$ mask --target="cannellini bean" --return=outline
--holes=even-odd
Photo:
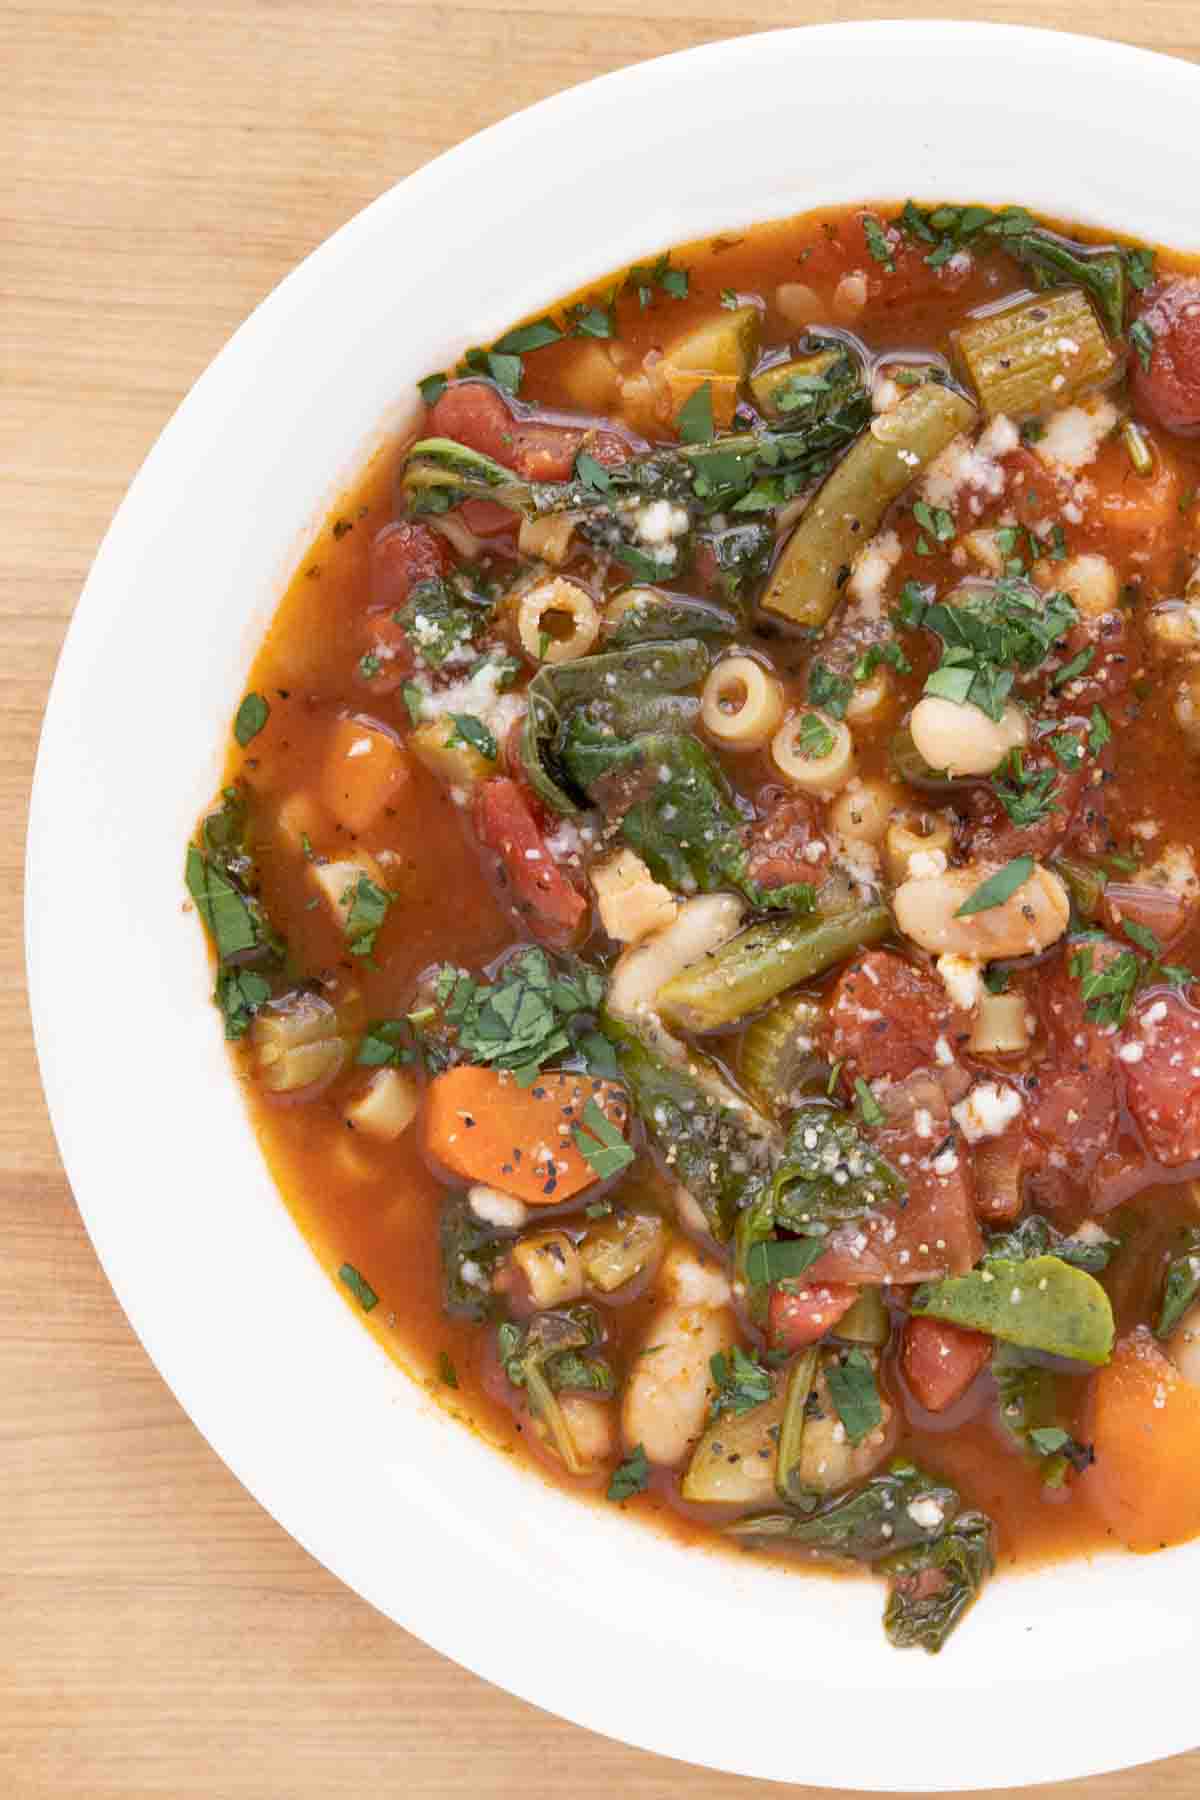
[[[708,675],[702,692],[701,720],[709,735],[724,748],[746,751],[760,749],[778,728],[784,709],[783,690],[778,680],[753,658],[742,654],[720,659]]]
[[[952,776],[989,774],[996,769],[1012,749],[1024,747],[1028,741],[1028,723],[1024,711],[1013,702],[1006,705],[1002,719],[996,723],[977,706],[957,702],[927,693],[915,704],[908,726],[916,749],[931,769],[947,771]]]
[[[706,1306],[717,1308],[728,1304],[732,1296],[728,1277],[715,1257],[705,1255],[691,1242],[677,1239],[671,1246],[662,1262],[655,1291],[662,1299],[681,1306]]]
[[[1119,584],[1116,570],[1106,558],[1094,553],[1085,553],[1061,562],[1046,560],[1037,564],[1034,570],[1035,581],[1044,591],[1064,591],[1075,603],[1080,613],[1087,618],[1099,617],[1118,608]]]
[[[850,1443],[832,1402],[823,1372],[816,1383],[815,1396],[820,1415],[809,1417],[804,1427],[796,1473],[799,1484],[820,1493],[829,1493],[864,1479],[891,1454],[898,1432],[898,1421],[893,1407],[886,1401],[881,1402],[882,1424],[856,1447]]]
[[[983,529],[965,534],[962,540],[963,547],[970,556],[991,575],[1001,577],[1004,567],[1004,557],[999,545],[995,531]]]
[[[619,942],[638,943],[649,934],[669,926],[676,916],[678,902],[666,887],[655,881],[643,860],[628,848],[592,867],[590,878],[596,896],[602,925],[608,935]]]
[[[519,1230],[529,1219],[529,1209],[523,1201],[516,1197],[482,1184],[476,1184],[468,1190],[468,1202],[473,1213],[484,1222],[504,1230]]]
[[[534,1305],[542,1309],[569,1303],[581,1297],[584,1286],[584,1277],[578,1250],[570,1238],[562,1231],[545,1231],[532,1234],[518,1241],[512,1249],[512,1259],[526,1279]]]
[[[897,886],[914,874],[940,873],[948,861],[953,842],[953,830],[948,820],[939,816],[917,827],[903,821],[894,821],[887,826],[884,842],[885,869],[891,882]],[[927,858],[924,866],[919,862],[913,867],[914,858]]]
[[[679,1464],[704,1426],[711,1380],[710,1358],[733,1345],[738,1333],[733,1313],[725,1307],[667,1305],[654,1313],[626,1386],[622,1409],[622,1432],[627,1449],[641,1444],[650,1462],[667,1465]]]
[[[815,709],[807,708],[790,717],[771,740],[770,755],[776,770],[792,785],[804,791],[831,797],[845,787],[855,773],[854,742],[846,725]],[[812,745],[830,743],[827,752],[815,753]],[[812,720],[820,729],[814,736]]]
[[[893,814],[902,802],[900,790],[891,783],[880,779],[860,779],[856,778],[835,798],[830,807],[829,817],[830,825],[842,838],[877,846],[883,841]]]
[[[614,1459],[616,1452],[616,1425],[615,1408],[611,1401],[580,1394],[564,1394],[559,1397],[559,1406],[585,1474]],[[544,1442],[551,1442],[543,1423],[535,1417],[532,1421],[535,1431]]]
[[[861,271],[852,271],[840,279],[834,292],[832,300],[832,310],[835,317],[845,323],[853,322],[862,313],[868,298],[867,276]]]
[[[523,593],[517,606],[517,629],[522,648],[536,662],[557,663],[586,655],[593,647],[599,634],[600,620],[594,601],[583,587],[560,577],[537,583]],[[551,628],[555,623],[570,627],[565,636],[555,635]]]
[[[980,999],[968,1046],[974,1054],[993,1055],[1018,1054],[1028,1049],[1031,1040],[1030,1017],[1025,997],[1015,993],[990,994],[985,992]]]
[[[1146,630],[1152,646],[1157,653],[1165,657],[1191,656],[1200,653],[1200,605],[1178,601],[1166,601],[1153,608],[1146,620]]]
[[[615,965],[606,998],[607,1009],[616,1017],[638,1025],[641,1030],[657,1025],[652,1001],[668,980],[736,934],[746,911],[745,902],[730,894],[699,895],[681,904],[673,922],[624,952]],[[678,1048],[677,1041],[659,1027],[666,1046]]]
[[[1167,1341],[1166,1348],[1181,1375],[1189,1383],[1200,1386],[1200,1302],[1190,1308]]]
[[[1005,902],[965,917],[957,917],[958,909],[997,869],[996,864],[973,864],[934,876],[909,878],[893,895],[893,911],[900,930],[921,947],[937,955],[950,951],[982,962],[1040,952],[1059,939],[1067,929],[1071,908],[1066,887],[1054,873],[1037,863],[1030,876]]]

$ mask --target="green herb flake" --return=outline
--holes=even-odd
[[[957,910],[955,917],[966,917],[995,908],[1008,900],[1033,875],[1034,859],[1026,855],[1011,860],[999,870],[979,885]]]
[[[589,1099],[583,1113],[582,1125],[575,1128],[573,1135],[575,1146],[599,1178],[606,1179],[627,1167],[635,1160],[635,1152],[626,1141],[622,1132],[607,1118],[594,1099]]]
[[[564,334],[549,317],[518,327],[506,334],[493,345],[493,354],[497,353],[518,356],[560,341]]]
[[[353,1265],[345,1262],[338,1271],[339,1278],[355,1297],[364,1312],[368,1313],[378,1304],[378,1296],[371,1286]]]
[[[498,748],[493,734],[485,724],[473,715],[461,714],[449,714],[454,729],[447,743],[447,747],[463,744],[476,750],[487,760],[495,762],[498,756]]]
[[[888,273],[895,273],[895,265],[885,231],[878,219],[869,214],[864,214],[862,220],[864,234],[868,251],[874,260],[882,265]]]
[[[629,1455],[612,1473],[607,1491],[608,1501],[621,1502],[646,1490],[649,1483],[649,1466],[644,1447],[639,1443]]]
[[[855,1080],[855,1093],[858,1103],[860,1116],[864,1124],[870,1127],[879,1127],[885,1123],[886,1115],[883,1109],[879,1104],[867,1083],[861,1076]]]
[[[1151,366],[1155,343],[1155,333],[1147,321],[1143,318],[1138,320],[1128,329],[1129,340],[1135,351],[1143,371],[1148,372]]]
[[[448,1353],[443,1349],[438,1352],[437,1366],[439,1379],[447,1388],[458,1389],[459,1383],[455,1366]]]
[[[268,703],[261,694],[250,692],[243,698],[236,715],[234,725],[234,734],[239,745],[244,748],[259,734],[267,722],[270,711]]]
[[[720,296],[720,306],[726,310],[737,310],[741,304],[741,298],[735,290],[728,288],[722,288]]]
[[[1124,250],[1126,270],[1131,284],[1139,293],[1144,291],[1154,282],[1156,254],[1154,250],[1142,247]]]
[[[826,1372],[826,1381],[832,1402],[845,1429],[847,1438],[852,1445],[858,1445],[882,1424],[882,1408],[871,1362],[864,1352],[856,1349],[833,1362]]]
[[[1089,668],[1095,657],[1096,651],[1094,646],[1089,646],[1082,650],[1055,674],[1051,683],[1052,688],[1057,691],[1065,687]]]
[[[399,1067],[411,1061],[414,1054],[404,1041],[406,1032],[405,1021],[396,1019],[385,1019],[372,1022],[368,1027],[356,1055],[356,1065],[368,1067]]]
[[[1091,711],[1088,737],[1090,752],[1096,756],[1112,739],[1113,735],[1111,725],[1105,713],[1099,705],[1094,705]]]
[[[803,759],[810,761],[819,761],[831,756],[835,745],[834,735],[816,712],[808,712],[801,717],[795,739],[796,748]]]
[[[364,958],[372,955],[377,937],[394,897],[375,883],[364,872],[357,880],[342,901],[348,908],[346,927],[347,946],[351,955]]]
[[[575,468],[576,478],[586,487],[600,493],[607,493],[611,487],[611,473],[589,452],[581,450],[576,457]]]
[[[435,405],[445,391],[448,384],[446,374],[438,372],[424,378],[418,382],[418,389],[424,404],[431,408]]]
[[[676,429],[681,442],[691,444],[710,442],[714,436],[714,426],[712,406],[712,386],[710,381],[706,381],[690,396],[681,409],[676,420]]]
[[[754,1285],[763,1286],[802,1276],[825,1251],[826,1246],[823,1238],[813,1236],[786,1240],[770,1240],[753,1244],[746,1255],[747,1278]]]
[[[774,1391],[770,1375],[753,1353],[749,1354],[735,1344],[728,1354],[720,1351],[710,1359],[710,1368],[715,1389],[710,1416],[714,1419],[726,1412],[738,1416],[771,1399]]]

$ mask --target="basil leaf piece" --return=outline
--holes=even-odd
[[[365,874],[360,875],[347,897],[348,911],[346,922],[347,947],[352,956],[367,957],[372,954],[378,933],[395,896],[380,887]]]
[[[800,1276],[825,1252],[826,1244],[822,1237],[813,1236],[786,1240],[772,1240],[753,1243],[745,1254],[745,1275],[753,1285],[765,1285]]]
[[[856,1349],[830,1361],[825,1377],[831,1399],[852,1445],[859,1444],[882,1424],[882,1409],[871,1361],[862,1350]]]
[[[1007,901],[1033,874],[1034,859],[1027,855],[1013,859],[993,875],[980,884],[956,911],[955,917],[967,917],[996,907]]]
[[[676,427],[681,442],[687,444],[707,443],[714,438],[714,423],[712,405],[712,384],[707,380],[690,396],[681,409],[676,421]]]
[[[364,1312],[369,1312],[378,1304],[378,1296],[368,1282],[352,1264],[344,1263],[338,1271],[339,1278],[355,1297]]]
[[[649,1480],[649,1465],[644,1448],[640,1443],[614,1471],[610,1479],[606,1497],[612,1502],[620,1502],[646,1490]]]
[[[560,341],[564,334],[549,317],[513,329],[495,342],[491,353],[507,354],[517,356]]]
[[[575,1128],[573,1138],[576,1147],[599,1178],[606,1179],[626,1168],[635,1160],[636,1153],[626,1141],[622,1132],[607,1118],[594,1099],[589,1099],[582,1114],[582,1125]]]

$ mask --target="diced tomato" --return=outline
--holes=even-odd
[[[359,664],[359,674],[375,695],[394,692],[415,670],[415,655],[409,637],[391,611],[368,614],[363,624],[363,660]]]
[[[1090,972],[1101,973],[1129,949],[1109,938],[1089,938],[1079,942],[1070,941],[1034,986],[1040,1018],[1054,1061],[1076,1067],[1096,1078],[1109,1070],[1119,1041],[1112,1030],[1089,1016],[1079,980],[1069,966],[1078,952],[1090,956]]]
[[[389,610],[402,606],[413,587],[424,581],[440,578],[448,572],[452,562],[452,553],[445,539],[423,523],[405,520],[386,525],[371,542],[369,556],[370,602],[372,609]]]
[[[1080,621],[1068,634],[1061,648],[1061,668],[1065,668],[1077,657],[1087,656],[1089,660],[1078,675],[1068,682],[1062,691],[1073,708],[1087,713],[1094,704],[1109,705],[1125,693],[1131,679],[1132,665],[1124,616],[1117,611]]]
[[[885,1123],[870,1135],[894,1170],[902,1170],[908,1190],[902,1197],[881,1200],[878,1209],[833,1230],[828,1237],[829,1249],[812,1265],[805,1278],[810,1285],[829,1283],[907,1285],[948,1275],[965,1273],[975,1265],[982,1251],[982,1239],[974,1209],[974,1175],[971,1155],[954,1130],[945,1093],[939,1081],[922,1073],[879,1091],[878,1100],[886,1115]]]
[[[851,965],[835,983],[827,1013],[828,1047],[833,1060],[845,1060],[845,1079],[850,1087],[858,1076],[870,1081],[885,1076],[896,1082],[918,1070],[944,1067],[968,1036],[967,1015],[952,1006],[943,983],[938,977],[890,951],[872,951]]]
[[[513,417],[497,389],[483,382],[467,381],[449,385],[433,407],[430,416],[430,435],[450,438],[509,467],[513,466],[512,441]]]
[[[1140,312],[1140,321],[1153,336],[1148,368],[1143,368],[1140,356],[1131,358],[1131,381],[1135,405],[1153,421],[1184,436],[1200,432],[1200,278],[1176,278],[1155,289]]]
[[[814,802],[800,796],[790,797],[769,789],[766,814],[747,833],[748,875],[765,889],[773,889],[795,883],[814,883],[820,880],[828,867],[829,851],[827,841],[817,832]]]
[[[498,776],[483,782],[475,792],[475,828],[481,841],[499,857],[501,878],[511,900],[532,931],[546,942],[565,943],[575,935],[587,911],[587,902],[566,877],[551,854],[521,788],[510,777]]]
[[[999,1136],[981,1141],[973,1148],[976,1186],[975,1205],[977,1217],[991,1227],[1014,1221],[1023,1210],[1023,1182],[1025,1173],[1041,1160],[1030,1137],[1024,1118],[1020,1116]]]
[[[1134,1008],[1125,1033],[1126,1047],[1120,1063],[1126,1073],[1127,1103],[1153,1157],[1169,1168],[1200,1159],[1200,1011],[1182,993],[1151,990]],[[1128,1060],[1138,1049],[1142,1054]]]
[[[905,1376],[915,1399],[927,1412],[944,1412],[961,1398],[992,1357],[993,1340],[989,1335],[928,1318],[911,1317],[905,1325],[901,1350],[901,1361]]]
[[[774,1285],[769,1300],[768,1337],[772,1348],[791,1352],[816,1342],[829,1332],[853,1305],[858,1295],[857,1287],[839,1283],[809,1283],[802,1277],[793,1282]]]
[[[452,438],[494,459],[529,481],[565,481],[572,475],[577,454],[584,445],[597,460],[610,467],[625,461],[632,452],[618,433],[516,415],[495,388],[484,383],[467,381],[449,385],[431,411],[430,427],[433,434]]]
[[[474,499],[463,502],[457,510],[467,528],[479,537],[494,537],[516,532],[520,524],[519,516],[510,509],[492,501]]]
[[[1099,1024],[1088,1015],[1079,980],[1069,966],[1076,953],[1090,955],[1092,971],[1100,973],[1128,949],[1108,939],[1090,939],[1080,943],[1069,942],[1034,989],[1049,1054],[1029,1078],[1028,1126],[1047,1166],[1039,1179],[1048,1185],[1042,1203],[1055,1205],[1055,1188],[1063,1178],[1087,1179],[1116,1136],[1119,1113],[1115,1058],[1120,1039],[1114,1029]]]

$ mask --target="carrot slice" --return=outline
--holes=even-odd
[[[616,1084],[581,1074],[553,1073],[542,1075],[528,1088],[520,1088],[511,1073],[466,1064],[436,1076],[427,1089],[422,1124],[424,1151],[436,1164],[467,1181],[488,1185],[537,1207],[561,1204],[595,1182],[599,1177],[575,1145],[574,1136],[590,1100],[623,1133],[630,1113],[625,1090]]]
[[[1080,1479],[1080,1490],[1117,1536],[1133,1550],[1152,1551],[1200,1533],[1200,1390],[1184,1379],[1143,1328],[1118,1343],[1111,1362],[1093,1377],[1085,1433],[1092,1442],[1096,1460]]]

